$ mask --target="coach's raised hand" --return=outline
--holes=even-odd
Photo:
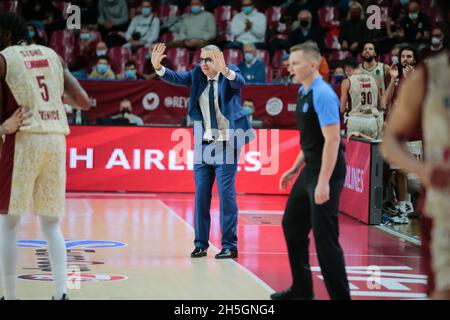
[[[160,70],[162,66],[161,63],[161,61],[167,56],[164,54],[166,47],[164,43],[159,43],[154,47],[151,58],[151,62],[155,70]]]
[[[213,67],[215,70],[224,74],[227,75],[228,71],[228,69],[225,62],[224,56],[222,52],[218,50],[213,50],[212,52],[212,56],[213,62],[212,60]]]

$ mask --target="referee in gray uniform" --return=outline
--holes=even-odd
[[[275,300],[294,299],[314,299],[313,284],[309,261],[309,232],[313,230],[318,258],[325,284],[331,299],[350,300],[350,292],[345,267],[343,251],[339,243],[338,216],[339,200],[346,176],[346,166],[340,134],[339,99],[330,86],[323,80],[318,71],[321,55],[315,42],[307,42],[290,48],[289,69],[295,83],[301,83],[297,102],[296,115],[300,136],[301,151],[291,169],[285,172],[280,180],[280,188],[284,189],[301,172],[293,186],[287,202],[282,224],[287,246],[293,280],[291,287],[285,291],[273,293],[270,297]]]

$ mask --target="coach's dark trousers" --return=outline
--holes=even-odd
[[[338,216],[339,197],[345,181],[345,169],[341,170],[339,175],[334,175],[330,180],[330,200],[320,206],[314,203],[314,192],[319,174],[305,168],[294,184],[288,199],[282,223],[284,233],[286,240],[292,275],[293,279],[292,290],[305,299],[314,298],[312,277],[309,262],[309,232],[313,230],[317,253],[320,266],[327,290],[331,299],[350,299],[350,292],[345,267],[343,252],[338,240],[339,235]]]

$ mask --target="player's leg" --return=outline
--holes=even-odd
[[[57,217],[39,216],[42,231],[48,244],[48,251],[54,282],[54,300],[61,300],[67,292],[67,262],[65,241],[64,240],[59,223],[59,218]]]
[[[13,300],[17,299],[16,292],[16,277],[17,279],[16,269],[18,257],[17,243],[18,239],[18,229],[20,218],[20,216],[16,216],[0,214],[0,267],[4,299],[9,300]]]
[[[435,289],[432,295],[432,299],[445,300],[450,300],[450,230],[448,227],[448,223],[442,219],[433,220],[432,230],[431,252],[433,272],[435,279]]]
[[[67,283],[67,262],[65,241],[63,237],[59,223],[59,219],[65,214],[65,192],[66,180],[65,137],[62,135],[46,135],[39,138],[41,144],[45,144],[46,148],[44,153],[42,166],[36,181],[33,197],[34,211],[39,216],[42,231],[48,243],[48,250],[54,282],[54,299],[60,300],[67,291],[66,287]]]

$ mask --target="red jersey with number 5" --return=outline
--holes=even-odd
[[[64,93],[64,70],[60,57],[51,49],[43,46],[35,45],[18,45],[11,46],[0,52],[6,63],[6,73],[4,81],[7,92],[5,104],[7,116],[13,112],[19,107],[28,107],[32,113],[30,124],[21,128],[20,131],[30,133],[54,133],[69,134],[69,128],[62,98]]]

